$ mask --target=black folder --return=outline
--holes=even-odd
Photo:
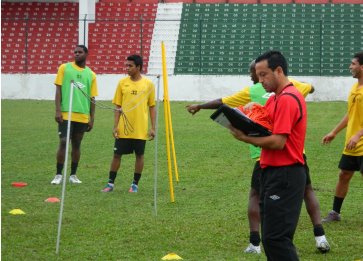
[[[244,132],[246,135],[259,137],[271,135],[271,131],[247,117],[245,114],[236,108],[232,108],[224,104],[218,108],[210,117],[214,121],[218,123],[227,128],[231,125],[236,128]]]

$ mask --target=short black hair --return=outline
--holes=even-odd
[[[268,64],[268,68],[269,68],[273,71],[278,67],[280,66],[287,77],[288,73],[288,66],[287,62],[285,58],[280,51],[275,50],[271,50],[262,54],[258,57],[256,58],[255,62],[257,63],[264,60],[267,60]]]
[[[142,70],[143,64],[143,60],[141,56],[136,54],[132,55],[131,55],[127,57],[128,62],[129,61],[133,61],[134,62],[136,67],[139,66],[140,66],[140,71]]]
[[[356,53],[353,58],[356,58],[361,66],[362,64],[363,66],[363,51]]]
[[[79,47],[83,49],[85,53],[88,53],[88,48],[84,45],[76,45],[76,48]]]

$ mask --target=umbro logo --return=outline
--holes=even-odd
[[[276,200],[280,199],[280,197],[276,195],[271,195],[269,198],[273,199],[271,200]]]

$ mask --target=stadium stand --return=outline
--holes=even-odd
[[[279,49],[288,56],[290,67],[290,74],[295,75],[349,75],[348,65],[352,54],[362,48],[363,37],[360,33],[363,29],[362,20],[363,11],[362,7],[351,4],[340,5],[324,4],[228,4],[222,5],[202,4],[184,4],[181,21],[175,69],[175,74],[247,74],[246,69],[251,60],[255,58],[261,51],[269,49]]]
[[[153,33],[154,23],[158,4],[152,3],[117,3],[109,2],[100,2],[96,4],[96,22],[89,24],[89,42],[88,46],[90,51],[89,64],[91,68],[100,74],[104,73],[113,74],[126,73],[124,63],[127,56],[135,53],[143,55],[144,61],[144,72],[147,72],[148,66],[148,60],[150,52],[151,41]]]
[[[67,61],[73,57],[72,53],[74,46],[78,41],[78,4],[66,2],[64,3],[57,3],[23,2],[19,3],[9,2],[1,2],[2,13],[1,24],[2,29],[1,46],[2,73],[55,73],[60,63]]]
[[[160,41],[164,41],[167,48],[167,64],[169,73],[182,74],[246,74],[249,62],[263,51],[269,49],[280,49],[288,57],[291,75],[349,75],[348,66],[352,53],[363,49],[363,23],[363,9],[362,0],[329,0],[345,4],[321,4],[323,0],[294,0],[294,4],[284,0],[272,5],[271,0],[228,0],[227,5],[216,0],[211,3],[189,3],[193,0],[184,0],[185,3],[172,3],[177,0],[166,0],[162,3],[133,0],[100,0],[96,5],[96,21],[88,26],[88,46],[90,50],[89,64],[97,73],[115,74],[124,73],[124,63],[126,56],[132,53],[140,53],[145,61],[144,72],[158,75],[161,71]],[[2,2],[2,40],[2,73],[55,73],[59,64],[73,59],[72,49],[78,42],[78,4],[67,2],[58,3],[32,2],[23,3]]]

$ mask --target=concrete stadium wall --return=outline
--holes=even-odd
[[[233,94],[246,86],[251,86],[251,81],[249,76],[210,76],[188,75],[182,75],[176,76],[168,76],[169,96],[170,101],[205,101]],[[1,74],[1,99],[23,99],[54,100],[55,91],[54,82],[55,78],[55,74]],[[353,77],[323,77],[301,76],[295,77],[291,77],[301,81],[312,83],[315,88],[315,92],[307,97],[307,101],[346,101],[350,89],[356,81]],[[112,100],[118,81],[126,75],[114,75],[97,75],[99,95],[96,99],[103,100]],[[159,96],[161,100],[163,96],[163,81],[161,76],[159,85],[160,87]],[[147,76],[153,81],[156,87],[158,86],[158,80],[156,76]]]

